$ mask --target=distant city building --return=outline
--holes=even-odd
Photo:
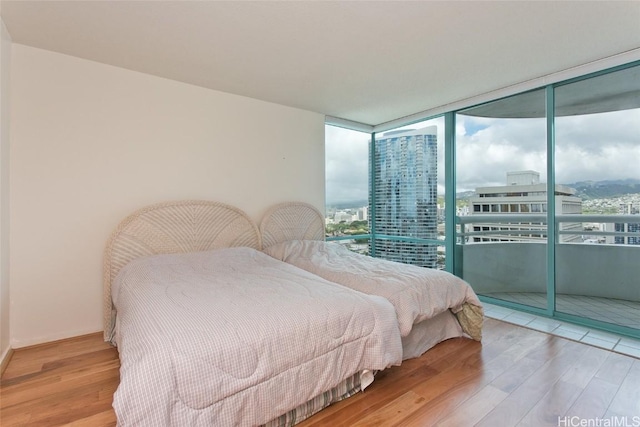
[[[335,213],[334,218],[334,223],[338,224],[342,222],[346,222],[348,223],[352,222],[353,218],[353,215],[344,211],[339,211]]]
[[[373,199],[370,204],[375,210],[375,235],[402,236],[412,238],[437,239],[437,126],[431,126],[416,130],[407,130],[387,132],[375,140],[374,160],[375,176]],[[394,241],[382,238],[375,238],[375,256],[390,260],[432,268],[437,267],[437,246],[430,244]]]
[[[363,220],[368,220],[368,207],[366,206],[359,208],[357,214],[357,219],[362,221]]]
[[[626,235],[618,236],[608,236],[607,243],[631,245],[640,245],[640,223],[616,223],[612,224],[605,224],[606,231],[612,231],[626,233],[633,233],[638,235],[636,236],[630,236]],[[619,213],[623,215],[636,215],[640,214],[640,207],[631,203],[620,204]]]
[[[470,198],[470,214],[479,216],[488,214],[499,215],[519,215],[542,214],[547,212],[547,183],[540,183],[540,176],[539,172],[528,170],[507,173],[507,186],[482,187],[476,188],[476,196]],[[498,223],[482,223],[479,218],[479,222],[468,225],[475,231],[500,232],[495,234],[488,233],[482,236],[474,237],[473,242],[502,241],[529,241],[533,240],[546,241],[546,223],[529,221],[518,221]],[[561,185],[555,185],[555,203],[557,215],[582,213],[582,202],[580,198],[575,196],[575,189]],[[560,231],[578,231],[578,234],[560,234],[559,242],[581,242],[582,223],[562,223]]]
[[[619,205],[619,213],[625,215],[636,215],[640,214],[640,204],[636,205],[632,203],[624,203]]]
[[[470,210],[468,206],[461,206],[463,207],[456,208],[456,216],[463,216],[470,215]]]

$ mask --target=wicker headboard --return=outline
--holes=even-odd
[[[134,259],[144,256],[156,254],[181,253],[203,251],[218,248],[243,246],[261,249],[261,239],[257,227],[245,213],[235,207],[212,201],[178,201],[151,205],[138,210],[120,222],[108,241],[104,257],[104,282],[103,299],[104,333],[105,341],[112,341],[115,325],[115,311],[111,297],[111,285],[121,268]]]
[[[289,240],[325,240],[325,222],[324,217],[320,211],[310,204],[299,202],[286,202],[274,206],[269,209],[264,216],[260,225],[260,231],[264,248]]]

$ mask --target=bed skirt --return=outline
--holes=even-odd
[[[319,395],[307,402],[295,408],[283,415],[265,424],[264,427],[285,427],[292,426],[303,421],[332,404],[352,396],[361,391],[362,377],[363,373],[357,373],[343,381],[335,387],[330,390]]]

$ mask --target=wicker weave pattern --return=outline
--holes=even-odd
[[[119,224],[107,243],[104,260],[103,319],[105,341],[112,341],[115,324],[115,312],[111,298],[111,284],[122,267],[134,259],[147,255],[204,251],[217,248],[245,246],[261,250],[261,239],[257,228],[251,219],[242,211],[232,206],[210,201],[178,201],[152,205],[141,209],[126,218]]]
[[[325,240],[325,228],[324,217],[320,211],[310,204],[299,202],[285,202],[274,206],[269,209],[265,215],[260,225],[260,231],[264,248],[286,241],[295,240]]]

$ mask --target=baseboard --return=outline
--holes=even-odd
[[[11,347],[9,347],[2,356],[0,360],[0,376],[2,376],[10,361],[13,355],[14,351]]]
[[[48,335],[36,337],[24,340],[13,337],[12,342],[12,348],[16,350],[20,349],[49,344],[54,342],[63,341],[67,339],[71,339],[86,335],[91,335],[95,333],[102,333],[100,328],[91,328],[89,329],[81,329],[73,331],[69,331],[63,334]]]

